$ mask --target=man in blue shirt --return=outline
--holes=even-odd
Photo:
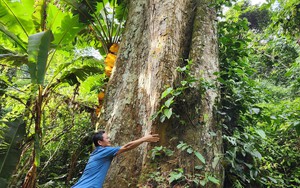
[[[93,137],[93,141],[96,148],[91,154],[82,176],[76,184],[71,188],[102,188],[106,175],[110,166],[111,162],[115,156],[135,148],[144,142],[156,142],[160,140],[158,134],[150,134],[145,136],[141,138],[130,142],[121,147],[111,147],[110,139],[105,131],[98,131]]]

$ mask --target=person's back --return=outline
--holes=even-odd
[[[111,162],[113,158],[117,153],[120,149],[120,147],[107,147],[97,146],[95,150],[91,153],[89,160],[85,168],[82,176],[79,180],[72,188],[97,188],[102,187],[103,184],[108,170],[110,166]]]

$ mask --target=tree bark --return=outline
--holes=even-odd
[[[187,154],[176,149],[180,140],[189,144],[206,158],[205,168],[201,173],[208,173],[221,180],[222,176],[222,170],[220,164],[217,160],[221,153],[221,133],[215,111],[219,95],[217,82],[213,73],[218,71],[217,47],[215,22],[216,16],[212,8],[208,8],[209,3],[205,1],[187,0],[130,0],[129,5],[129,13],[127,23],[114,69],[107,87],[106,98],[100,120],[101,124],[108,132],[114,145],[122,145],[152,131],[160,134],[161,139],[159,144],[171,149],[177,153],[172,159],[155,162],[157,166],[153,169],[152,161],[148,158],[150,149],[155,145],[143,144],[136,149],[117,157],[113,162],[109,173],[106,179],[105,187],[115,187],[117,182],[118,187],[134,187],[145,184],[147,173],[153,171],[169,172],[177,168],[183,168],[187,174],[195,173],[194,165],[199,163],[194,155]],[[177,102],[174,108],[180,119],[187,121],[186,125],[181,125],[178,118],[173,117],[162,123],[156,119],[152,120],[151,116],[159,110],[162,104],[161,93],[168,87],[176,87],[184,77],[175,69],[185,63],[184,59],[190,59],[194,62],[190,73],[199,81],[194,83]],[[209,83],[214,87],[205,89],[205,82]],[[213,160],[217,161],[212,165]]]

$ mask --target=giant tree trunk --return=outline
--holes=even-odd
[[[181,168],[188,174],[201,173],[203,178],[205,173],[215,177],[220,180],[220,188],[222,184],[222,170],[219,160],[222,144],[220,127],[216,118],[216,109],[218,97],[218,86],[213,73],[218,71],[218,61],[215,20],[216,16],[213,8],[208,8],[209,3],[205,0],[131,0],[129,4],[129,13],[117,60],[107,88],[106,99],[103,112],[100,119],[102,126],[106,126],[108,132],[114,145],[121,145],[138,138],[152,131],[160,134],[161,140],[157,145],[161,145],[175,151],[174,155],[159,161],[152,161],[148,158],[150,149],[155,145],[144,144],[136,149],[117,157],[112,164],[106,180],[106,187],[135,187],[139,184],[144,185],[148,174],[152,171],[161,171],[164,176],[176,168]],[[175,113],[180,116],[179,119],[174,116],[162,123],[158,119],[151,120],[151,116],[160,109],[162,104],[161,95],[166,86],[175,88],[185,77],[175,70],[177,66],[182,66],[186,63],[183,59],[189,59],[193,61],[191,73],[198,81],[196,82],[177,99],[176,104],[173,108]],[[194,154],[189,154],[185,151],[181,152],[176,148],[180,140],[189,145],[205,157],[206,164],[202,164]],[[202,165],[206,167],[198,171],[193,168],[197,165]],[[208,182],[207,187],[219,187]],[[178,123],[185,122],[185,124]]]

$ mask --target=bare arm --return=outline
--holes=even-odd
[[[124,152],[131,150],[135,148],[141,144],[145,142],[155,142],[159,141],[159,135],[157,134],[150,134],[148,135],[147,135],[143,137],[136,140],[130,142],[122,146],[118,152],[117,151],[117,155],[118,155]]]

